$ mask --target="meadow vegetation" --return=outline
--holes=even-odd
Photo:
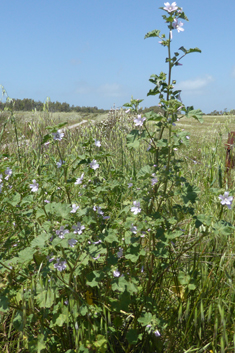
[[[72,113],[54,115],[48,111],[47,102],[39,115],[14,112],[14,104],[7,106],[1,117],[0,182],[1,231],[0,278],[0,352],[85,353],[93,352],[128,353],[234,352],[235,346],[234,315],[235,311],[234,264],[234,225],[232,204],[234,192],[225,175],[225,144],[228,131],[235,129],[233,116],[204,117],[204,125],[201,111],[183,105],[171,79],[171,69],[179,63],[178,52],[172,58],[168,49],[169,74],[152,75],[149,81],[156,86],[147,95],[158,95],[163,113],[149,112],[144,115],[139,114],[141,101],[131,98],[130,103],[124,104],[125,110],[112,110],[108,116],[76,116]],[[182,9],[165,2],[164,10],[168,16],[164,16],[170,30],[168,40],[156,30],[148,33],[146,37],[160,37],[162,45],[170,49],[172,30],[183,27],[179,19],[188,20]],[[181,46],[184,55],[201,51],[197,48],[187,50]]]

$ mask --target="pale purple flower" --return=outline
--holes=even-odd
[[[8,166],[6,170],[5,171],[6,176],[5,179],[6,180],[10,179],[9,178],[12,174],[12,168],[11,170]]]
[[[97,170],[95,169],[99,168],[99,165],[96,160],[91,160],[93,161],[89,164],[92,169]]]
[[[49,255],[48,254],[47,258],[49,262],[49,263],[53,261],[55,258],[53,257],[53,253]]]
[[[71,209],[70,213],[76,213],[76,212],[79,208],[80,207],[75,204],[72,204],[72,211]]]
[[[2,182],[2,178],[3,178],[2,174],[0,174],[0,184]]]
[[[80,178],[77,178],[76,183],[75,181],[75,185],[81,184],[83,180],[84,176],[84,174],[83,172]]]
[[[110,216],[103,216],[104,221],[105,220],[110,219]]]
[[[100,141],[95,139],[95,146],[100,147],[101,147],[101,142]]]
[[[95,245],[97,245],[103,242],[100,240],[97,241],[92,243]]]
[[[99,206],[94,206],[93,209],[94,211],[98,213],[98,214],[103,216],[104,213],[103,212]]]
[[[134,206],[131,208],[131,212],[132,212],[136,215],[141,212],[140,203],[141,202],[135,201],[133,203]]]
[[[62,165],[63,164],[66,162],[61,160],[58,162],[56,162],[57,168],[60,168]]]
[[[190,139],[190,137],[188,136],[186,136],[186,139]]]
[[[52,135],[55,137],[52,139],[59,141],[61,141],[64,136],[64,133],[60,130],[59,129],[56,133],[52,133]]]
[[[133,183],[128,183],[128,188],[132,187],[133,185]]]
[[[93,257],[92,256],[93,260],[98,260],[100,258],[100,254],[99,253],[97,257]]]
[[[68,240],[68,244],[70,247],[74,247],[77,242],[77,240],[75,239],[70,239]]]
[[[57,261],[54,265],[54,268],[61,272],[62,271],[66,268],[66,263],[65,259],[64,261],[60,259],[57,259]]]
[[[123,256],[123,250],[120,246],[119,248],[119,251],[117,253],[117,257],[119,258]]]
[[[114,277],[119,277],[120,275],[120,271],[119,273],[118,269],[114,270],[113,273]]]
[[[81,225],[81,223],[79,222],[76,223],[78,224],[71,227],[74,229],[74,234],[78,234],[81,235],[83,230],[85,229],[85,226]]]
[[[132,228],[131,226],[130,230],[133,234],[137,234],[137,227],[132,224]]]
[[[0,194],[2,191],[3,184],[0,184]]]
[[[153,186],[158,183],[158,181],[157,177],[153,176],[155,177],[151,179],[151,182],[152,186]]]
[[[161,335],[159,331],[157,329],[154,333],[154,334],[156,337],[160,337]]]
[[[50,201],[46,199],[43,201],[46,203],[50,203]]]
[[[32,192],[34,192],[38,191],[39,184],[37,183],[35,179],[31,181],[33,181],[33,184],[30,184],[29,187],[30,187]]]
[[[163,9],[167,11],[169,13],[176,11],[178,8],[176,5],[176,2],[173,2],[170,6],[170,4],[171,3],[168,2],[164,3],[165,7]]]
[[[229,192],[225,192],[224,195],[219,195],[219,199],[221,200],[221,204],[224,205],[225,205],[229,208],[227,209],[231,209],[232,204],[233,200],[233,197],[231,196],[229,196]]]
[[[175,18],[173,24],[172,24],[175,30],[176,28],[179,34],[180,31],[184,31],[183,27],[182,29],[183,23],[181,21],[177,21],[179,20]]]
[[[65,229],[64,225],[63,227],[62,225],[59,230],[56,230],[56,234],[57,234],[59,238],[64,239],[64,235],[70,232],[68,231],[70,230]]]
[[[141,114],[137,115],[137,118],[134,119],[135,126],[142,126],[144,122],[146,119],[145,117],[141,118]]]
[[[131,112],[130,111],[130,109],[128,109],[124,112],[127,113]]]

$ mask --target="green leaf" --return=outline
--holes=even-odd
[[[71,207],[67,204],[65,204],[53,202],[52,203],[48,203],[45,207],[47,213],[49,213],[53,214],[62,218],[66,218],[70,217],[70,215]]]
[[[55,297],[54,291],[47,289],[48,290],[44,290],[35,297],[39,306],[39,307],[44,308],[49,308],[53,305],[54,301],[54,297]]]
[[[9,309],[9,302],[8,298],[3,295],[1,295],[0,298],[0,312],[7,312]]]
[[[202,119],[203,113],[200,109],[195,110],[191,110],[191,109],[187,111],[185,115],[185,116],[189,118],[193,118],[200,122],[201,123],[203,123],[203,117]]]
[[[184,52],[185,54],[185,55],[190,53],[197,52],[201,53],[201,50],[200,49],[196,47],[197,48],[191,48],[187,50],[184,46],[182,46],[178,49]]]
[[[118,242],[118,238],[115,233],[117,232],[113,230],[109,230],[109,234],[104,238],[104,241],[109,242],[107,243]]]
[[[161,30],[154,30],[150,32],[149,32],[145,35],[144,39],[152,37],[159,37],[160,31]]]
[[[129,342],[129,344],[135,345],[138,341],[138,331],[135,329],[130,329],[127,333],[126,337],[128,342]]]
[[[13,206],[16,206],[18,203],[19,205],[19,203],[21,199],[21,195],[18,193],[15,194],[15,195],[8,200],[6,201]]]
[[[144,179],[151,176],[152,172],[151,167],[149,165],[145,165],[147,166],[142,167],[137,174],[137,178]]]
[[[57,325],[60,327],[64,326],[63,325],[67,320],[67,315],[65,314],[60,314],[58,318],[57,316],[56,322],[56,326]]]
[[[31,247],[33,248],[37,247],[38,248],[43,248],[45,244],[45,243],[51,236],[51,234],[43,233],[42,233],[34,239],[31,243]]]
[[[137,149],[139,146],[139,130],[133,130],[129,133],[131,134],[128,134],[126,138],[127,140],[127,146],[128,148],[132,148]]]
[[[29,351],[32,353],[39,353],[46,348],[46,343],[44,341],[44,337],[46,337],[42,334],[39,334],[37,339],[29,341]]]
[[[195,223],[196,228],[198,228],[202,225],[208,226],[208,228],[211,224],[214,217],[211,215],[209,216],[202,214],[198,215],[197,215]]]
[[[147,121],[157,121],[157,122],[162,120],[165,117],[161,114],[158,114],[153,111],[149,112],[148,111],[145,115],[145,116],[147,119]]]
[[[21,206],[28,203],[28,204],[33,203],[34,197],[33,195],[28,195],[22,199],[21,202]]]
[[[17,257],[18,263],[26,263],[32,261],[34,252],[32,248],[30,247],[28,247],[22,250],[18,253],[18,259]]]
[[[139,317],[137,321],[143,326],[147,326],[149,323],[150,325],[150,323],[152,319],[152,314],[150,312],[146,312],[143,314],[142,315],[140,318]]]
[[[46,134],[43,138],[43,139],[41,143],[42,146],[44,144],[50,140],[52,140],[52,136],[50,134]]]

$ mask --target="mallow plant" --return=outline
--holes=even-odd
[[[48,132],[41,140],[41,153],[30,163],[27,171],[20,167],[21,153],[16,154],[20,164],[14,164],[14,156],[3,156],[1,163],[0,197],[1,201],[2,249],[0,261],[1,290],[0,295],[0,313],[10,321],[8,333],[19,336],[17,343],[13,343],[12,349],[24,352],[116,352],[191,352],[206,348],[216,349],[220,346],[233,342],[233,331],[227,330],[224,323],[216,325],[216,335],[211,320],[217,317],[217,309],[209,305],[205,293],[212,293],[221,278],[221,260],[216,268],[216,277],[212,275],[213,267],[200,262],[201,245],[213,232],[228,235],[233,232],[233,225],[220,219],[232,206],[233,197],[227,191],[222,195],[220,190],[216,190],[217,202],[213,216],[206,214],[197,214],[195,210],[200,191],[196,186],[190,184],[182,173],[182,161],[177,159],[175,151],[189,144],[189,135],[176,126],[183,114],[202,121],[202,112],[191,107],[185,107],[180,98],[180,91],[173,88],[176,83],[171,77],[173,68],[180,65],[183,57],[194,52],[200,52],[199,48],[187,49],[182,47],[172,55],[172,44],[174,36],[183,34],[184,24],[188,19],[182,9],[175,2],[171,4],[167,2],[160,9],[164,11],[163,18],[168,28],[168,35],[160,34],[160,30],[154,30],[146,34],[145,38],[155,37],[159,39],[159,45],[167,49],[168,74],[162,72],[149,78],[154,85],[147,95],[158,95],[163,114],[149,113],[142,117],[139,110],[140,100],[133,99],[123,106],[128,108],[126,114],[132,116],[135,127],[127,136],[127,148],[133,154],[145,149],[151,156],[151,162],[138,169],[134,163],[127,179],[124,169],[113,163],[111,153],[104,148],[104,142],[89,134],[80,147],[80,151],[65,153],[61,146],[69,143],[63,124],[46,128]],[[47,161],[43,155],[47,148]],[[220,302],[220,314],[224,310]],[[50,155],[50,148],[56,155]]]

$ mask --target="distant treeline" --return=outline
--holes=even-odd
[[[35,101],[32,99],[24,98],[26,99],[13,99],[13,101],[4,103],[0,102],[0,111],[3,111],[6,106],[12,109],[14,101],[14,111],[31,111],[36,109],[38,111],[43,111],[45,105],[50,112],[71,112],[94,113],[106,113],[110,110],[99,109],[95,105],[94,107],[76,106],[72,105],[72,106],[65,102],[61,103],[57,101],[55,102],[48,101],[44,103],[40,101]],[[159,106],[153,106],[149,108],[139,109],[142,114],[152,111],[158,113],[163,112]]]
[[[65,102],[61,103],[57,101],[55,102],[48,101],[44,103],[40,101],[34,101],[33,99],[29,99],[25,98],[26,99],[13,99],[13,101],[12,102],[0,103],[0,110],[3,111],[6,106],[11,107],[12,109],[14,101],[14,111],[31,111],[36,109],[38,111],[43,111],[44,106],[46,105],[48,110],[51,112],[74,112],[95,113],[104,113],[109,111],[107,110],[102,109],[98,109],[98,107],[94,106],[95,107],[76,106],[72,105],[72,106]]]
[[[72,106],[65,102],[61,103],[57,101],[55,102],[48,101],[44,103],[40,101],[35,101],[32,99],[24,98],[26,99],[13,99],[13,102],[8,102],[4,103],[0,102],[0,111],[3,111],[6,106],[12,107],[14,101],[14,111],[31,111],[36,109],[38,111],[43,111],[45,105],[50,112],[72,112],[91,113],[95,113],[99,114],[106,113],[110,110],[100,109],[94,105],[94,107],[76,106],[72,105]],[[235,109],[228,111],[225,109],[220,111],[215,110],[206,115],[235,115]],[[148,108],[140,109],[140,114],[144,114],[150,111],[153,111],[157,113],[163,113],[162,109],[158,106],[152,106]]]

